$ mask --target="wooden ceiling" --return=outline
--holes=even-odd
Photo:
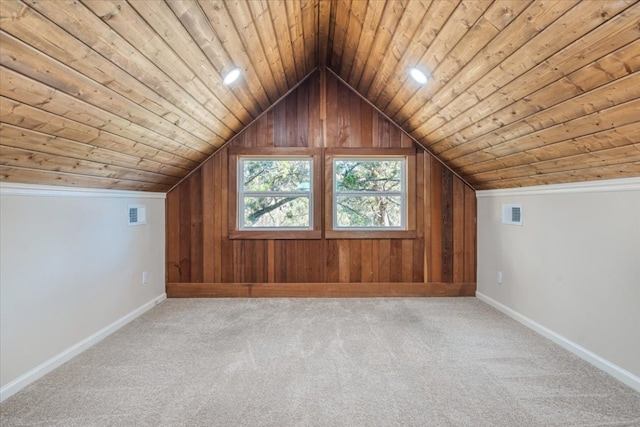
[[[0,5],[0,174],[3,181],[156,191],[166,191],[319,66],[329,68],[478,190],[636,176],[640,176],[640,5],[638,0],[560,0],[556,1],[504,0],[447,1],[443,0],[267,0],[235,1],[1,0]],[[428,72],[431,82],[421,87],[407,76],[410,66],[417,66]],[[221,76],[236,65],[244,71],[240,82],[224,87]]]

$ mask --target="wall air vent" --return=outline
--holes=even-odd
[[[522,204],[502,204],[502,223],[510,225],[522,225]]]
[[[146,205],[128,205],[128,225],[139,225],[146,224]]]

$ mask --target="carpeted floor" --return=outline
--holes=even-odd
[[[3,403],[0,407],[1,427],[34,425],[53,426],[515,426],[640,426],[640,394],[474,298],[394,299],[170,299]]]

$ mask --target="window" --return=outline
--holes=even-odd
[[[235,147],[229,150],[229,181],[232,187],[229,192],[229,238],[234,239],[344,239],[359,238],[390,239],[407,239],[416,237],[416,148],[332,148],[328,149],[292,147]]]
[[[334,188],[333,193],[333,230],[346,229],[382,229],[387,230],[391,229],[402,230],[406,229],[406,161],[405,157],[383,158],[342,158],[338,157],[333,159]]]
[[[326,148],[325,167],[325,202],[324,207],[325,225],[324,236],[329,239],[408,239],[417,237],[416,222],[416,148]]]
[[[322,207],[320,190],[321,180],[320,149],[315,148],[247,147],[238,147],[229,150],[229,183],[233,183],[229,195],[229,239],[321,239]]]
[[[238,163],[239,229],[313,229],[313,224],[313,158],[240,157]]]

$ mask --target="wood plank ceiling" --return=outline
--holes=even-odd
[[[250,1],[166,0],[29,1],[1,0],[0,5],[0,173],[2,181],[156,191],[166,191],[319,66],[329,68],[478,190],[634,176],[640,176],[640,5],[639,0],[475,0],[471,1],[417,0],[254,0]],[[415,65],[428,72],[430,83],[421,87],[408,77],[407,69]],[[243,70],[242,80],[228,87],[222,84],[222,75],[235,66]]]

